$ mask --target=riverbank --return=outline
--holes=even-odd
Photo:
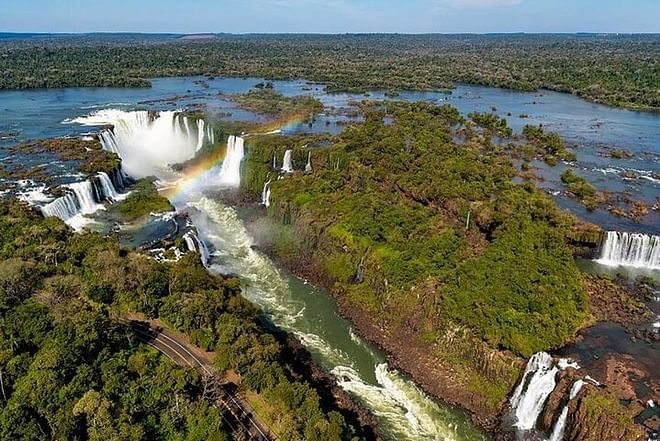
[[[456,366],[441,365],[438,359],[430,355],[425,347],[416,344],[418,337],[407,327],[403,327],[396,331],[389,329],[384,325],[380,326],[374,322],[370,314],[352,304],[339,292],[334,287],[334,283],[324,270],[308,255],[297,255],[292,259],[285,259],[277,253],[272,245],[262,244],[258,248],[280,266],[300,278],[323,288],[332,295],[342,316],[351,322],[357,335],[379,348],[387,356],[387,360],[391,367],[399,370],[410,377],[424,392],[451,406],[456,406],[468,411],[475,425],[494,435],[499,432],[499,418],[503,409],[494,410],[486,401],[484,397],[469,391],[466,384],[452,374],[456,373]],[[524,358],[511,357],[522,369],[524,365]]]

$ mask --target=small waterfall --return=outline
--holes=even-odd
[[[102,188],[102,195],[104,199],[108,199],[109,201],[114,202],[122,198],[119,195],[114,186],[112,181],[107,173],[103,172],[99,172],[97,176],[99,178]]]
[[[311,158],[311,151],[309,151],[308,154],[308,160],[305,169],[305,171],[309,173],[310,172],[312,171]]]
[[[198,151],[203,147],[205,136],[205,124],[204,120],[200,119],[197,122],[197,129],[198,133],[197,140],[196,151]]]
[[[210,253],[205,243],[201,241],[195,232],[189,230],[183,237],[184,240],[189,251],[193,251],[199,253],[201,258],[202,263],[206,266],[210,260]]]
[[[83,227],[87,221],[84,215],[91,214],[99,210],[104,208],[100,202],[104,199],[102,187],[100,191],[91,180],[87,180],[61,186],[67,190],[67,194],[58,198],[46,205],[40,208],[44,217],[58,217],[77,230]]]
[[[583,380],[577,380],[573,385],[570,391],[569,396],[569,400],[564,407],[556,423],[550,438],[549,441],[562,441],[564,433],[567,418],[568,414],[570,401],[574,399],[578,394],[584,384],[585,384]]]
[[[603,244],[600,257],[596,262],[610,266],[628,266],[641,268],[660,269],[660,236],[655,236],[643,234],[611,231],[607,235]]]
[[[270,192],[271,194],[270,186],[271,180],[269,179],[264,185],[262,192],[262,205],[269,207],[270,205]]]
[[[121,169],[121,167],[118,168],[114,170],[113,170],[111,178],[115,189],[121,190],[125,189],[126,185],[127,185],[125,176],[124,175]]]
[[[225,186],[236,187],[240,185],[240,168],[241,162],[244,156],[244,138],[232,135],[228,137],[227,146],[227,151],[219,175],[219,184]]]
[[[73,191],[78,202],[81,214],[91,214],[103,208],[103,206],[95,196],[94,187],[92,183],[88,180],[80,182],[78,182],[66,185]]]
[[[292,159],[292,150],[286,150],[285,155],[284,153],[283,164],[281,170],[284,172],[288,173],[293,172]]]
[[[277,160],[277,156],[275,152],[273,155],[273,157],[272,168],[275,169],[277,168],[276,162]]]
[[[65,195],[56,199],[45,206],[41,207],[41,211],[44,217],[57,217],[65,221],[75,216],[79,211],[79,209],[75,195],[72,193],[68,193]]]
[[[210,124],[207,127],[207,132],[206,137],[207,135],[207,140],[212,144],[214,144],[215,143],[214,132]]]
[[[186,118],[183,119],[184,124],[185,132],[186,137],[190,137],[191,135],[190,131],[189,120]]]
[[[531,357],[528,363],[520,383],[514,392],[510,402],[516,418],[515,426],[521,430],[531,430],[535,425],[536,421],[544,406],[546,399],[556,386],[556,375],[558,371],[557,367],[553,365],[553,360],[551,356],[544,352],[539,352]]]

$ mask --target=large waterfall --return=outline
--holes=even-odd
[[[607,235],[603,244],[600,257],[597,261],[602,264],[612,266],[628,266],[641,268],[660,269],[660,236],[655,236],[643,234],[611,231]]]
[[[227,152],[219,173],[219,178],[217,183],[221,186],[227,186],[236,187],[240,185],[240,170],[241,162],[244,156],[244,138],[232,135],[228,137],[227,146]]]
[[[158,174],[164,167],[191,159],[204,144],[204,142],[213,140],[212,130],[206,130],[204,120],[197,120],[196,128],[192,130],[188,117],[177,112],[167,111],[156,113],[145,111],[136,111],[128,112],[110,109],[97,112],[89,116],[74,119],[69,122],[93,126],[112,125],[113,130],[103,130],[100,135],[100,141],[105,149],[115,152],[121,157],[124,170],[133,177],[143,177]]]
[[[564,433],[567,418],[568,414],[570,401],[574,399],[578,394],[584,384],[584,380],[577,380],[573,385],[570,391],[569,396],[569,400],[564,407],[555,425],[549,441],[562,441]]]
[[[554,364],[551,356],[544,352],[539,352],[531,357],[528,363],[522,379],[515,391],[511,399],[510,403],[516,418],[515,426],[521,430],[530,430],[534,428],[536,421],[544,406],[546,399],[555,388],[558,369]]]

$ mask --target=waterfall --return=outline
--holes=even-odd
[[[660,236],[655,236],[643,234],[611,231],[608,232],[604,243],[603,243],[600,257],[596,262],[610,266],[628,266],[641,268],[660,269]]]
[[[570,401],[574,399],[578,394],[584,384],[584,380],[577,380],[573,385],[570,391],[569,396],[569,400],[564,407],[561,414],[556,423],[550,438],[549,441],[561,441],[563,438],[566,422],[568,414]]]
[[[212,144],[214,144],[215,143],[214,132],[210,124],[207,127],[207,134],[206,134],[208,141]]]
[[[57,217],[65,221],[73,217],[78,213],[79,209],[75,195],[72,193],[67,193],[67,194],[54,200],[41,208],[42,214],[46,217]]]
[[[264,185],[262,192],[262,204],[267,207],[271,206],[270,205],[270,195],[271,191],[269,185],[270,187],[271,180],[269,179]]]
[[[76,199],[77,199],[81,214],[91,214],[103,208],[103,206],[95,196],[93,184],[88,180],[69,184],[66,187],[71,189],[75,195]]]
[[[104,172],[100,172],[97,176],[98,177],[102,187],[102,197],[112,202],[120,200],[121,196],[116,190],[113,183],[108,174]]]
[[[183,237],[184,240],[188,249],[195,252],[199,253],[201,258],[202,263],[206,266],[210,260],[210,253],[205,243],[201,241],[195,232],[189,230]]]
[[[66,189],[67,193],[44,206],[40,208],[44,217],[58,217],[76,230],[80,229],[86,224],[88,220],[84,215],[91,214],[105,207],[100,202],[104,199],[103,190],[99,191],[91,180],[83,181],[61,186]]]
[[[281,170],[284,172],[288,173],[293,172],[292,159],[292,150],[286,150],[285,155],[284,153],[283,164]]]
[[[531,357],[528,363],[520,383],[514,392],[510,402],[516,418],[515,426],[522,430],[529,430],[533,428],[549,394],[553,391],[556,384],[556,375],[558,371],[557,367],[553,366],[553,361],[551,356],[544,352],[539,352]]]
[[[190,134],[190,129],[189,122],[187,118],[184,118],[184,125],[186,133],[186,136],[188,137],[192,136]]]
[[[153,113],[146,111],[136,111],[128,112],[110,109],[97,112],[89,116],[75,119],[70,122],[96,126],[109,124],[113,125],[113,130],[103,130],[99,137],[104,149],[117,153],[121,157],[123,167],[129,175],[136,177],[155,175],[170,165],[183,162],[193,158],[203,144],[206,137],[204,128],[205,124],[203,120],[197,120],[198,129],[196,133],[190,128],[189,118],[179,112],[171,111],[164,111],[157,114],[155,118]],[[180,129],[182,121],[185,130]]]
[[[312,171],[311,158],[311,151],[309,151],[308,154],[308,160],[305,169],[306,172],[310,172]]]
[[[277,156],[275,152],[273,155],[273,159],[272,168],[275,169],[277,168],[276,162],[277,158]]]
[[[205,124],[204,120],[200,119],[197,122],[198,133],[197,140],[196,151],[198,151],[203,147],[205,136]]]
[[[240,168],[241,162],[244,156],[244,139],[241,137],[232,135],[228,137],[227,146],[227,150],[226,155],[219,173],[219,184],[225,186],[236,187],[240,185]]]

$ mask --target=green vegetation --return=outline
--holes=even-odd
[[[205,398],[201,378],[193,371],[179,368],[147,347],[136,343],[130,328],[111,318],[121,311],[135,311],[164,321],[189,334],[194,342],[217,353],[215,363],[221,371],[233,369],[242,376],[242,387],[257,392],[267,405],[270,419],[280,421],[282,440],[314,439],[325,440],[356,439],[340,413],[322,408],[319,396],[307,383],[295,379],[295,373],[281,355],[279,343],[263,328],[256,308],[241,297],[237,279],[212,276],[201,264],[198,256],[190,254],[175,264],[160,264],[144,255],[120,248],[117,241],[91,233],[75,234],[57,218],[45,219],[18,202],[0,202],[0,371],[2,382],[0,393],[0,439],[44,440],[53,439],[91,439],[222,440],[230,438],[219,413]]]
[[[595,187],[584,178],[574,173],[572,169],[567,169],[561,176],[562,182],[567,186],[570,193],[582,201],[586,207],[592,210],[596,208],[597,203],[597,193]]]
[[[502,138],[507,138],[511,136],[513,132],[511,128],[508,125],[506,118],[500,118],[495,114],[472,112],[468,116],[475,124],[496,134]]]
[[[624,407],[620,401],[604,392],[595,390],[594,388],[588,388],[586,393],[580,404],[578,420],[584,426],[582,429],[585,434],[584,439],[588,441],[596,441],[602,439],[615,439],[631,441],[643,438],[644,432],[642,428],[634,423],[634,418],[639,409]]]
[[[100,172],[104,172],[110,175],[120,167],[121,162],[119,158],[115,153],[104,150],[98,140],[85,140],[78,138],[56,138],[26,142],[10,148],[10,153],[14,154],[18,153],[44,157],[44,161],[49,160],[72,161],[76,164],[79,171],[89,176],[95,175]],[[10,165],[14,161],[8,161]],[[15,173],[13,177],[18,177]]]
[[[523,134],[536,149],[538,155],[550,165],[556,165],[556,157],[566,161],[576,161],[576,155],[566,149],[564,142],[558,134],[544,131],[543,126],[526,125],[523,129]]]
[[[405,89],[426,90],[451,89],[456,82],[525,90],[547,89],[575,94],[593,101],[631,108],[657,110],[660,106],[660,91],[657,80],[657,62],[660,52],[660,41],[657,35],[371,35],[220,35],[212,41],[184,41],[175,36],[89,36],[19,40],[10,40],[0,43],[0,89],[79,86],[105,86],[136,87],[150,85],[144,78],[191,75],[255,76],[276,79],[298,78],[327,84],[330,91],[365,91],[376,88],[394,94]]]
[[[561,345],[573,335],[589,315],[581,278],[566,240],[575,221],[559,210],[550,198],[529,184],[515,185],[512,181],[515,171],[512,162],[501,154],[497,146],[479,144],[472,140],[462,146],[452,142],[452,132],[463,122],[456,109],[424,103],[363,103],[366,122],[348,127],[329,149],[312,151],[313,174],[299,173],[272,183],[270,215],[292,233],[277,235],[291,242],[273,244],[285,258],[307,252],[333,279],[335,291],[394,331],[401,326],[409,326],[408,317],[415,317],[414,328],[442,335],[458,323],[494,349],[509,349],[523,356]],[[251,140],[248,169],[260,170],[264,179],[274,152],[281,154],[282,137],[264,137]],[[243,182],[248,189],[257,194],[262,186],[253,179]],[[502,385],[492,385],[491,394],[501,399]],[[306,151],[294,148],[294,164],[297,157],[306,157]],[[390,126],[382,122],[386,114],[394,119]]]
[[[258,113],[262,113],[271,116],[280,116],[299,114],[303,114],[310,115],[314,113],[323,111],[323,104],[316,99],[310,96],[304,96],[286,97],[270,88],[252,90],[244,94],[234,95],[232,98],[243,108]]]
[[[109,206],[109,212],[120,216],[125,221],[131,221],[147,215],[150,213],[158,213],[174,210],[168,199],[160,195],[152,181],[146,178],[138,181],[131,189],[131,194],[124,200],[116,204]]]

